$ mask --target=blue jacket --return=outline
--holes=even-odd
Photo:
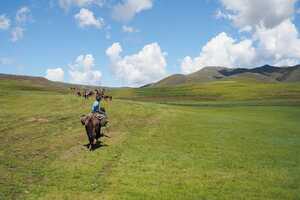
[[[96,100],[92,105],[92,112],[94,113],[95,112],[99,112],[100,110],[100,104],[101,102]]]

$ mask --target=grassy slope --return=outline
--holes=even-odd
[[[198,102],[213,101],[221,102],[228,101],[248,101],[257,100],[255,101],[264,100],[300,100],[300,83],[266,83],[256,82],[251,79],[232,79],[234,80],[212,82],[208,83],[176,86],[172,87],[160,87],[120,90],[116,89],[111,91],[112,95],[115,97],[123,99],[130,99],[147,101],[167,102],[171,102],[173,101],[178,102],[178,100],[191,102],[192,101]]]
[[[21,83],[0,81],[0,88],[0,199],[165,199],[300,199],[300,127],[299,123],[300,113],[300,106],[289,106],[289,100],[285,106],[243,106],[236,104],[229,104],[217,101],[217,106],[183,107],[122,100],[116,100],[106,105],[111,121],[111,127],[106,133],[110,138],[104,138],[104,146],[90,153],[83,146],[87,141],[83,128],[79,122],[79,115],[88,112],[91,102],[80,98],[54,91],[50,88],[38,88]],[[277,86],[286,88],[281,90],[291,96],[279,99],[291,100],[298,99],[298,87],[288,88],[284,85]],[[134,90],[123,90],[121,96],[134,94]]]
[[[189,74],[185,75],[181,74],[172,75],[157,82],[151,85],[153,86],[162,87],[169,86],[173,86],[183,84],[196,84],[210,82],[220,80],[225,80],[238,78],[239,79],[253,79],[260,82],[298,82],[299,84],[300,78],[300,65],[295,66],[291,67],[277,67],[266,65],[259,67],[250,69],[242,68],[235,68],[213,67],[206,67],[196,72]]]

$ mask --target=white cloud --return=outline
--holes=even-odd
[[[222,32],[214,38],[209,41],[202,49],[200,54],[198,57],[192,58],[190,56],[186,56],[183,60],[181,64],[181,68],[183,73],[188,74],[186,73],[191,73],[199,70],[204,67],[211,66],[236,67],[240,66],[243,67],[249,67],[255,61],[256,55],[256,51],[251,40],[246,39],[239,42],[235,41],[233,38],[229,37],[226,33]]]
[[[24,37],[24,31],[25,31],[24,27],[28,21],[32,20],[31,12],[29,8],[26,6],[24,6],[17,10],[15,19],[16,27],[12,28],[11,31],[11,40],[12,42],[16,42]]]
[[[100,85],[102,75],[100,71],[92,69],[95,67],[95,60],[93,56],[94,55],[88,54],[86,55],[82,55],[78,56],[73,64],[69,65],[69,74],[71,79],[70,80],[72,83],[88,85]]]
[[[298,31],[295,25],[288,19],[277,26],[271,29],[266,28],[262,26],[258,27],[255,33],[254,38],[259,41],[259,46],[260,54],[264,57],[263,59],[267,60],[271,60],[273,64],[278,65],[291,65],[299,63],[300,55],[300,40]]]
[[[123,25],[122,27],[122,31],[126,33],[135,33],[139,32],[139,30],[134,28],[135,27],[131,27],[129,26]]]
[[[49,80],[54,81],[58,81],[63,82],[64,80],[64,70],[61,68],[51,68],[53,69],[48,69],[46,70],[46,74],[45,78],[47,78]]]
[[[79,13],[77,13],[74,17],[77,21],[80,27],[94,27],[100,29],[104,26],[104,20],[101,18],[96,19],[93,12],[87,9],[83,8],[81,8]]]
[[[113,43],[108,49],[107,47],[106,53],[107,57],[108,55],[111,61],[116,61],[120,59],[121,59],[120,54],[123,51],[121,45],[118,43]]]
[[[12,29],[11,34],[11,40],[12,42],[16,42],[21,39],[23,38],[24,34],[24,29],[21,27],[14,27],[16,28]]]
[[[97,6],[101,7],[105,4],[105,0],[59,0],[58,2],[60,7],[64,9],[64,10],[68,10],[69,8],[73,6],[80,7],[85,7],[93,5],[97,5]]]
[[[255,45],[256,57],[253,63],[262,64],[269,63],[277,66],[298,64],[300,60],[300,42],[299,33],[292,21],[294,15],[298,12],[295,7],[297,0],[263,0],[265,1],[257,0],[221,0],[226,12],[217,9],[216,18],[221,18],[231,20],[238,29],[240,33],[245,32],[252,34],[252,40]],[[190,59],[186,58],[186,63],[190,62]]]
[[[219,9],[215,12],[215,18],[218,19],[227,19],[231,20],[233,16],[227,13],[225,13]]]
[[[286,19],[278,25],[272,28],[268,28],[262,25],[258,25],[253,32],[252,39],[246,39],[239,41],[237,41],[230,37],[226,33],[222,33],[209,41],[202,49],[200,55],[194,58],[187,56],[181,61],[181,68],[183,73],[192,73],[204,67],[209,66],[238,67],[252,67],[260,65],[269,64],[277,66],[292,66],[300,63],[300,40],[299,33],[296,27],[292,22],[291,19]]]
[[[291,17],[295,12],[295,3],[299,0],[239,0],[221,0],[221,1],[227,12],[224,16],[231,16],[230,18],[238,28],[243,28],[246,26],[250,26],[254,27],[258,25],[262,25],[268,28],[272,28],[278,25],[285,20]]]
[[[165,57],[166,53],[162,52],[160,46],[156,43],[149,44],[144,46],[142,50],[135,54],[122,57],[121,55],[122,49],[121,45],[118,43],[114,43],[106,50],[106,54],[109,58],[111,62],[111,67],[117,78],[132,86],[137,86],[145,84],[156,81],[162,78],[166,75],[166,65],[167,65]]]
[[[283,67],[288,66],[292,66],[299,65],[299,59],[280,59],[282,60],[278,60],[277,62],[272,63],[272,65]]]
[[[23,7],[22,7],[17,11],[16,16],[16,23],[19,24],[23,24],[30,20],[31,20],[31,12],[29,8],[25,6]]]
[[[7,16],[6,18],[6,15],[2,14],[1,16],[0,14],[0,30],[6,30],[10,28],[10,20]]]
[[[118,4],[113,7],[113,18],[120,21],[127,21],[131,20],[134,16],[144,10],[151,9],[153,5],[153,0],[123,0],[123,2]]]

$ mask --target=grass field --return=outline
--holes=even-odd
[[[193,101],[197,103],[207,101],[214,102],[243,101],[265,101],[282,100],[286,101],[293,100],[300,100],[300,83],[265,83],[254,81],[250,79],[232,79],[234,80],[222,81],[218,81],[199,84],[190,84],[171,87],[156,87],[133,89],[116,89],[111,92],[113,96],[122,99],[126,99],[142,101],[161,102],[165,103],[168,102],[188,101],[189,102]]]
[[[103,146],[91,152],[86,149],[87,140],[84,129],[79,120],[80,115],[88,113],[92,100],[87,101],[70,94],[66,90],[42,86],[35,86],[25,82],[0,80],[0,199],[137,199],[193,199],[198,200],[231,199],[287,199],[293,200],[300,199],[300,105],[300,86],[296,84],[264,84],[256,83],[247,87],[242,83],[227,83],[211,83],[207,85],[194,86],[187,91],[180,88],[127,89],[111,91],[114,96],[113,102],[105,104],[111,123],[105,133],[108,137],[103,138]],[[169,102],[173,105],[150,102],[154,100],[158,102]],[[218,94],[216,98],[210,98],[212,94]],[[184,98],[183,103],[178,100]]]

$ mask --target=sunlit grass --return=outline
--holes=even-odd
[[[242,83],[235,86],[230,83],[222,83],[188,86],[172,89],[163,88],[113,91],[114,101],[105,104],[111,123],[103,142],[104,146],[90,153],[84,146],[88,141],[79,119],[80,115],[89,112],[92,100],[85,100],[60,90],[23,84],[12,81],[8,82],[0,81],[0,116],[0,199],[197,199],[299,199],[300,189],[300,108],[297,103],[299,94],[297,85],[256,85],[247,87]],[[161,93],[172,96],[171,105],[125,100],[115,100],[118,95],[135,100],[155,96],[159,103]],[[223,91],[216,101],[188,99],[184,102],[180,101],[182,96],[192,94],[200,95],[217,93]],[[267,98],[250,98],[254,93]],[[271,88],[275,92],[265,93]],[[240,92],[241,97],[232,91]],[[190,87],[192,91],[184,91]],[[227,101],[220,101],[223,97]],[[249,95],[246,91],[252,91]]]

